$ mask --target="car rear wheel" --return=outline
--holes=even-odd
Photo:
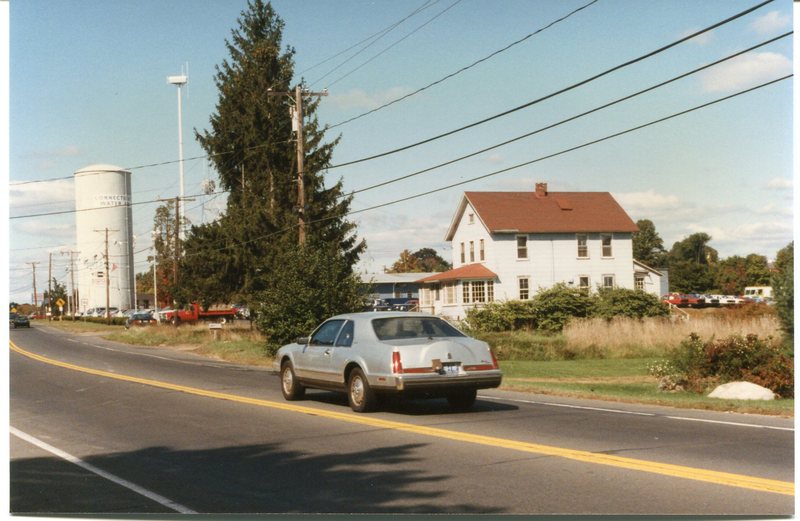
[[[305,393],[305,388],[298,382],[292,366],[291,362],[286,362],[282,365],[280,374],[281,382],[281,388],[283,396],[286,400],[291,401],[302,399]]]
[[[470,409],[475,403],[477,395],[477,389],[469,389],[467,390],[461,390],[448,394],[447,399],[449,404],[452,409],[461,411]]]
[[[375,409],[378,401],[376,395],[370,386],[363,372],[360,368],[355,368],[350,374],[348,382],[348,402],[353,411],[358,412],[368,412]]]

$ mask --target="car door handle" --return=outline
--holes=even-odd
[[[325,355],[329,355],[331,354],[331,350],[330,349],[326,349],[323,353]]]

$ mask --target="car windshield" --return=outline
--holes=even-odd
[[[373,328],[379,340],[388,340],[418,338],[459,337],[464,337],[465,335],[445,321],[435,317],[423,317],[404,316],[402,317],[396,317],[373,319],[372,322]]]

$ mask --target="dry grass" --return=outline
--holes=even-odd
[[[728,337],[732,335],[744,335],[753,334],[763,337],[781,337],[780,324],[774,313],[768,313],[745,316],[741,314],[719,313],[705,313],[693,312],[686,321],[676,317],[668,318],[652,318],[643,320],[620,318],[608,321],[601,319],[576,320],[569,323],[563,332],[567,345],[576,352],[595,352],[600,348],[607,357],[658,356],[677,346],[691,334],[694,333],[705,339]]]

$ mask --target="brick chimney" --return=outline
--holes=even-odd
[[[546,197],[547,195],[547,183],[543,182],[538,182],[535,186],[535,193],[536,197]]]

